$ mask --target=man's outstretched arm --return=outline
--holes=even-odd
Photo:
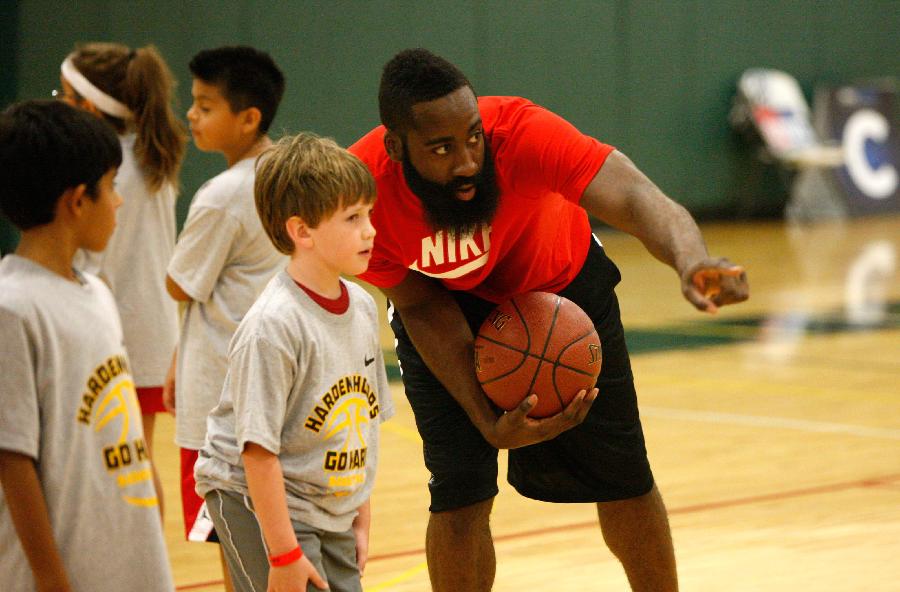
[[[750,293],[744,269],[723,258],[710,258],[698,227],[686,209],[669,198],[654,184],[622,152],[614,151],[608,157],[603,166],[585,190],[580,203],[588,212],[607,224],[636,236],[655,257],[673,268],[679,274],[683,294],[698,310],[714,313],[719,306],[745,301]]]

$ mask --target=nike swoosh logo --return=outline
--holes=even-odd
[[[372,358],[364,358],[364,360],[365,366],[369,366],[370,364],[374,362],[375,358],[374,357]]]
[[[486,265],[489,255],[489,251],[484,253],[476,259],[472,260],[461,266],[445,272],[437,273],[430,272],[419,268],[416,261],[409,265],[409,269],[416,271],[428,276],[436,278],[443,278],[452,279],[460,277]]]

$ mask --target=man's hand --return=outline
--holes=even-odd
[[[527,417],[528,412],[536,405],[538,398],[535,393],[527,397],[514,409],[502,415],[485,436],[491,445],[499,449],[513,449],[552,439],[561,433],[579,425],[585,418],[598,394],[598,389],[594,388],[589,392],[583,390],[559,413],[550,417],[538,419]]]
[[[689,301],[699,310],[715,314],[720,306],[741,302],[747,300],[749,296],[749,286],[744,268],[733,264],[725,258],[705,259],[689,267],[681,276],[681,285],[684,296]]]

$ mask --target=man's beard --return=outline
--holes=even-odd
[[[458,234],[464,233],[492,220],[498,206],[500,193],[496,181],[495,169],[490,146],[485,142],[483,166],[477,175],[466,177],[457,177],[446,184],[435,183],[426,179],[415,169],[408,156],[408,151],[404,145],[402,161],[404,176],[410,189],[421,200],[427,220],[434,230],[453,231]],[[465,201],[459,199],[456,195],[458,188],[472,184],[475,188],[475,195],[471,200]]]

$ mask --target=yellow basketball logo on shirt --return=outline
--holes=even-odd
[[[127,360],[117,355],[96,368],[87,382],[81,405],[76,415],[76,420],[89,426],[94,423],[93,432],[109,437],[113,441],[102,449],[103,461],[108,472],[114,474],[123,500],[132,505],[147,507],[158,506],[158,501],[153,488],[139,485],[153,481],[144,438],[132,432],[140,423],[133,418],[140,417],[134,384],[130,376]],[[132,494],[137,489],[141,495]]]
[[[322,468],[329,473],[336,473],[329,476],[329,486],[333,488],[335,497],[347,495],[365,482],[367,445],[365,436],[368,431],[367,424],[378,416],[379,412],[378,398],[365,376],[355,375],[342,377],[321,396],[312,413],[307,417],[304,427],[309,430],[322,435],[325,440],[339,439],[341,445],[326,452]]]

